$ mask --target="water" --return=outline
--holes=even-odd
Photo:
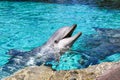
[[[80,46],[82,46],[83,38],[85,38],[85,36],[91,34],[95,32],[93,28],[92,27],[112,28],[120,28],[120,10],[109,10],[91,6],[86,5],[74,4],[70,5],[66,4],[55,4],[31,2],[12,2],[2,1],[4,2],[0,2],[0,66],[4,65],[8,60],[11,57],[5,53],[11,49],[15,49],[19,50],[28,51],[34,48],[35,47],[40,46],[45,42],[48,40],[48,39],[52,34],[54,32],[61,27],[66,26],[70,26],[75,23],[79,25],[74,33],[74,34],[80,31],[84,33],[83,34],[82,37],[79,38],[73,46],[72,49],[74,50],[78,48],[84,48]],[[57,70],[64,70],[75,69],[80,68],[80,65],[78,65],[81,55],[79,54],[67,54],[67,53],[61,57],[61,61],[65,61],[65,59],[69,61],[67,61],[62,63],[57,67]],[[56,64],[54,67],[54,65],[51,67],[56,68]]]

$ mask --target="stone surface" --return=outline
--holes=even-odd
[[[5,80],[94,80],[101,75],[107,73],[107,71],[110,71],[112,67],[113,69],[115,65],[116,66],[120,65],[120,63],[110,63],[112,62],[108,63],[107,62],[105,63],[101,63],[101,64],[88,67],[89,68],[75,70],[65,71],[53,71],[50,67],[42,66],[36,66],[28,67],[24,69],[20,70],[12,75],[4,79]]]
[[[20,70],[8,78],[4,79],[7,80],[39,80],[43,79],[44,80],[48,80],[51,76],[52,74],[53,76],[53,72],[52,69],[48,68],[50,67],[39,66],[41,67],[35,66],[31,66],[33,67],[28,67],[24,69]]]
[[[120,80],[120,64],[117,64],[119,65],[112,67],[114,68],[109,69],[109,70],[98,77],[97,80]]]
[[[99,6],[104,7],[116,8],[120,8],[120,0],[101,0],[99,1],[98,2]]]

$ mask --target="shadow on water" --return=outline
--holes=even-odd
[[[87,62],[85,62],[85,67],[87,67],[92,64],[95,65],[93,64],[97,64],[103,62],[111,62],[120,61],[120,57],[119,59],[120,53],[120,29],[103,28],[101,28],[93,27],[95,28],[93,29],[95,29],[97,33],[91,35],[87,37],[85,37],[84,42],[85,40],[85,45],[82,47],[86,48],[82,53],[84,60],[87,60]]]

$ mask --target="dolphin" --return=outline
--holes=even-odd
[[[27,66],[29,66],[40,65],[53,60],[58,61],[61,55],[65,52],[70,49],[70,48],[76,40],[80,37],[82,33],[80,32],[79,31],[76,35],[72,36],[73,31],[74,31],[77,26],[75,23],[72,27],[63,27],[58,30],[52,35],[48,41],[43,44],[43,46],[35,48],[30,51],[25,51],[27,52],[22,51],[18,51],[13,49],[8,52],[7,54],[11,55],[11,57],[6,64],[2,67],[2,71],[4,71],[11,74],[16,71]]]

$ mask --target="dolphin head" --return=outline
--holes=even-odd
[[[73,44],[80,36],[82,33],[80,32],[77,34],[73,36],[72,35],[73,32],[77,26],[75,23],[72,27],[65,27],[61,28],[55,32],[51,38],[50,38],[46,44],[52,46],[56,47],[61,50],[65,49],[65,50],[70,48]],[[63,52],[65,52],[64,50]]]

